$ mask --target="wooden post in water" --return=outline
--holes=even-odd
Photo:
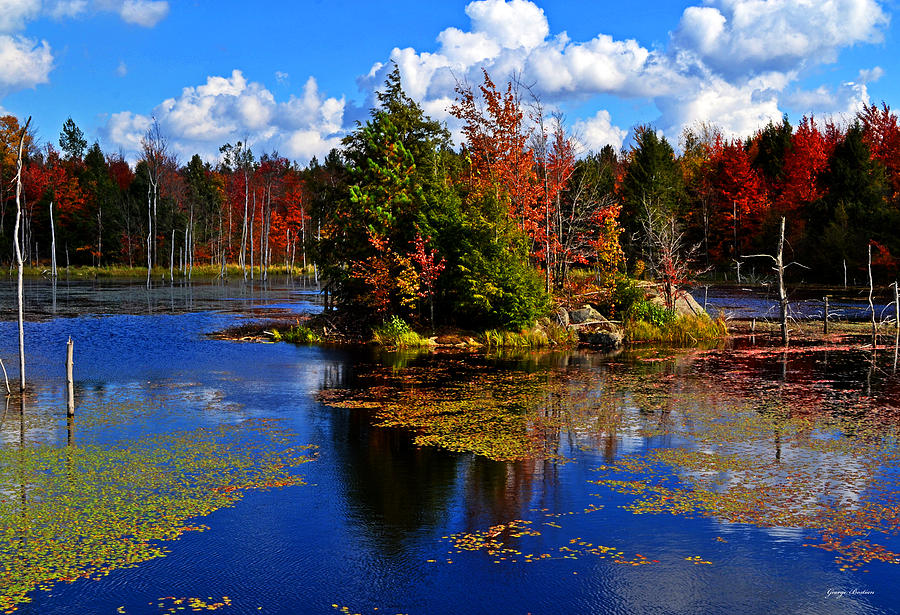
[[[67,393],[67,417],[73,417],[75,412],[74,390],[73,367],[74,363],[73,359],[74,351],[74,344],[70,336],[67,343],[66,371]]]
[[[828,333],[828,327],[829,305],[829,296],[826,295],[824,298],[824,303],[823,326],[823,332],[826,336]]]

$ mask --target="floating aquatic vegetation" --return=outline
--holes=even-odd
[[[159,609],[158,613],[163,613],[167,615],[174,615],[175,613],[187,611],[188,609],[192,612],[209,612],[229,607],[233,604],[228,595],[216,600],[211,597],[204,599],[196,597],[180,597],[168,596],[159,599],[154,603],[149,603],[150,607],[154,605]],[[116,613],[128,614],[126,607],[122,606],[117,609]]]
[[[303,478],[294,470],[314,458],[310,446],[293,446],[291,434],[281,431],[275,422],[262,420],[125,441],[110,447],[89,446],[61,448],[34,446],[0,448],[0,568],[0,610],[11,613],[35,589],[48,589],[56,582],[100,578],[114,571],[165,555],[168,551],[162,542],[173,540],[190,531],[204,531],[206,526],[191,521],[238,502],[244,491],[303,484]]]
[[[445,366],[431,371],[409,368],[396,372],[384,369],[368,376],[380,384],[348,390],[325,390],[320,395],[320,400],[332,406],[375,410],[376,425],[384,427],[401,427],[415,431],[415,444],[422,446],[437,446],[451,451],[470,452],[501,461],[557,457],[555,439],[559,431],[559,417],[542,411],[542,402],[557,384],[553,373],[486,370],[475,370],[461,362],[453,364],[459,371],[455,381],[443,380]]]

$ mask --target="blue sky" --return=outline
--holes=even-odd
[[[697,121],[713,122],[729,135],[746,135],[786,112],[794,121],[805,115],[848,117],[865,101],[900,105],[896,84],[898,47],[893,23],[896,0],[717,0],[620,2],[511,0],[358,2],[349,0],[273,1],[264,3],[143,0],[0,0],[0,112],[32,117],[41,140],[56,143],[61,125],[70,114],[91,140],[99,140],[106,151],[122,150],[132,159],[153,116],[182,161],[196,152],[213,159],[224,142],[246,139],[258,151],[275,149],[302,162],[327,152],[358,119],[365,119],[374,89],[380,85],[392,59],[400,65],[406,89],[435,117],[456,126],[446,113],[457,78],[476,83],[483,65],[497,82],[519,73],[547,107],[561,110],[586,149],[627,144],[632,126],[651,122],[676,144],[682,128]]]

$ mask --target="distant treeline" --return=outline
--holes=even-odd
[[[479,88],[459,87],[452,113],[463,122],[465,144],[453,149],[447,128],[429,118],[403,91],[397,69],[389,76],[367,123],[359,125],[324,159],[301,166],[273,152],[258,156],[246,143],[225,144],[215,167],[195,155],[185,164],[176,160],[157,125],[144,136],[141,160],[132,168],[119,154],[104,153],[96,143],[89,147],[80,129],[69,119],[62,128],[58,145],[37,146],[32,135],[26,135],[22,237],[26,262],[49,267],[53,241],[58,264],[157,266],[187,270],[193,264],[224,266],[227,261],[261,271],[272,265],[315,266],[337,303],[383,317],[391,314],[502,326],[521,326],[547,310],[551,292],[563,289],[573,267],[593,267],[599,284],[611,286],[624,271],[662,276],[674,249],[692,257],[692,269],[733,270],[745,255],[774,250],[780,217],[787,220],[787,259],[805,264],[804,279],[833,282],[863,278],[868,244],[873,242],[876,273],[883,281],[896,276],[900,241],[900,124],[889,107],[866,106],[848,126],[806,118],[794,128],[785,117],[743,140],[725,138],[713,124],[698,124],[683,132],[679,153],[649,125],[636,127],[631,149],[583,154],[558,115],[545,115],[542,104],[509,84],[498,88],[486,74]],[[0,261],[11,262],[15,198],[16,149],[22,121],[14,116],[0,117]]]

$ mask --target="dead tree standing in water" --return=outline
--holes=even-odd
[[[25,370],[24,330],[23,321],[23,262],[20,229],[22,217],[22,174],[24,141],[31,120],[29,116],[21,133],[18,148],[16,183],[16,215],[13,235],[17,267],[17,295],[18,317],[19,364],[20,372],[20,390],[23,394],[26,387]]]
[[[765,254],[748,255],[741,258],[753,258],[760,257],[773,259],[774,264],[773,271],[777,272],[778,277],[779,291],[779,312],[781,328],[782,344],[787,346],[789,342],[788,315],[788,300],[784,282],[784,271],[791,265],[806,267],[798,263],[791,263],[785,265],[783,259],[783,253],[785,238],[785,218],[781,217],[780,234],[776,256]]]

